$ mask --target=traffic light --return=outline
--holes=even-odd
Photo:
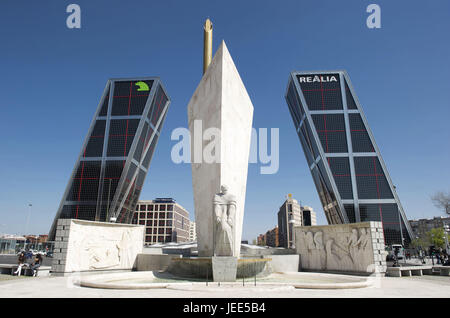
[[[435,246],[433,245],[432,244],[429,248],[429,250],[430,254],[434,254],[435,252]]]

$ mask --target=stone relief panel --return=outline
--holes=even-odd
[[[131,269],[136,259],[138,253],[142,253],[143,245],[144,227],[97,222],[81,221],[72,221],[70,228],[65,271],[68,272],[74,271],[95,270],[122,269]]]
[[[379,261],[383,258],[377,256],[382,254],[380,240],[384,239],[379,235],[382,231],[380,222],[365,222],[359,223],[323,226],[297,227],[295,229],[296,250],[300,255],[302,269],[312,270],[327,271],[360,272],[377,272],[381,271],[378,266],[384,265]],[[378,233],[372,237],[372,233]]]

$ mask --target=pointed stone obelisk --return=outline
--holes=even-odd
[[[229,193],[236,197],[236,213],[233,229],[234,243],[232,256],[239,257],[245,201],[249,153],[250,149],[253,112],[253,106],[243,83],[227,48],[223,40],[220,46],[202,78],[188,105],[188,120],[191,137],[191,165],[198,249],[199,257],[214,256],[214,221],[213,199],[215,194],[221,191],[220,185],[227,185]],[[213,162],[204,156],[211,153],[221,160]],[[215,132],[221,135],[219,139],[210,136]]]

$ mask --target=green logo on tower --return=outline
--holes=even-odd
[[[140,82],[136,82],[135,85],[139,87],[137,90],[138,91],[149,91],[149,87],[148,86],[145,82],[139,81]]]

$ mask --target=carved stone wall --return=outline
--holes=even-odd
[[[368,273],[384,273],[386,269],[383,228],[381,222],[364,222],[359,223],[319,226],[313,226],[295,227],[295,244],[296,252],[300,255],[301,269],[307,270],[349,272]]]
[[[52,266],[52,274],[58,274],[84,271],[107,270],[125,270],[132,269],[138,254],[142,253],[144,236],[144,226],[89,221],[69,219],[58,219],[55,241],[54,258]]]

